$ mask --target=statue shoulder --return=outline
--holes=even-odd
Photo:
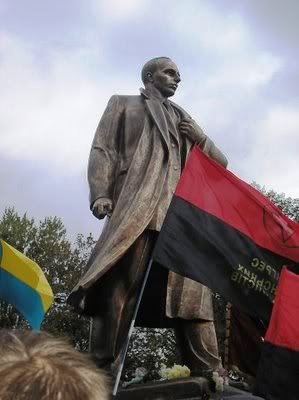
[[[111,95],[110,101],[109,99],[108,105],[114,105],[114,107],[122,109],[122,108],[126,108],[131,106],[135,107],[134,106],[142,104],[142,96],[138,95],[120,95],[116,94],[112,96]]]
[[[121,95],[115,94],[110,97],[105,110],[105,113],[121,113],[127,108],[139,102],[140,103],[141,101],[140,96],[126,95]]]

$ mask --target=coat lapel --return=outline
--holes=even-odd
[[[180,144],[178,128],[175,125],[175,114],[173,118],[171,114],[171,111],[174,115],[174,111],[173,110],[167,111],[165,108],[164,113],[167,123],[169,132],[173,137],[173,139],[177,141],[178,144]]]
[[[144,90],[141,90],[141,94],[144,95],[146,108],[149,114],[152,118],[154,122],[161,134],[168,149],[169,139],[168,127],[167,123],[162,107],[161,102],[157,99],[148,97]]]

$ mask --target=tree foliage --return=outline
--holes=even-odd
[[[263,187],[254,182],[252,185],[258,190],[272,201],[275,205],[281,209],[283,213],[293,220],[299,222],[299,198],[294,198],[288,197],[283,193],[278,193],[271,189],[270,190],[266,189],[263,185]]]
[[[159,371],[163,365],[172,366],[176,363],[181,363],[181,355],[176,344],[176,338],[173,329],[159,328],[148,328],[136,327],[133,332],[126,360],[125,368],[125,372],[123,379],[128,380],[132,379],[137,368],[141,367],[146,369],[148,373],[148,379],[160,379]]]
[[[57,217],[48,217],[41,221],[37,222],[25,214],[21,216],[12,208],[8,208],[4,212],[0,221],[0,237],[14,247],[39,264],[46,276],[53,290],[55,297],[54,303],[48,312],[41,328],[56,334],[68,336],[79,349],[87,349],[88,327],[88,320],[75,314],[66,303],[67,296],[81,276],[94,243],[92,236],[86,237],[78,235],[73,245],[66,237],[66,230],[61,220]],[[28,327],[27,323],[13,308],[2,301],[0,305],[0,327],[15,328]]]

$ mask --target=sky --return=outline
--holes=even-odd
[[[140,71],[145,61],[158,56],[167,56],[174,60],[180,69],[182,80],[173,100],[189,112],[192,116],[229,159],[229,169],[247,182],[254,182],[294,198],[299,196],[299,64],[298,50],[299,34],[299,2],[295,0],[213,0],[160,0],[156,2],[148,0],[0,0],[0,214],[7,207],[13,207],[21,214],[26,213],[37,220],[56,215],[62,219],[71,238],[78,233],[93,234],[96,239],[102,230],[102,221],[95,220],[89,209],[86,169],[91,143],[97,125],[111,94],[137,94],[141,86]]]

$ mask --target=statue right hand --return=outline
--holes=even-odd
[[[92,212],[95,217],[99,219],[103,219],[106,216],[111,216],[112,210],[112,202],[110,199],[106,198],[98,198],[94,203],[92,207]]]

